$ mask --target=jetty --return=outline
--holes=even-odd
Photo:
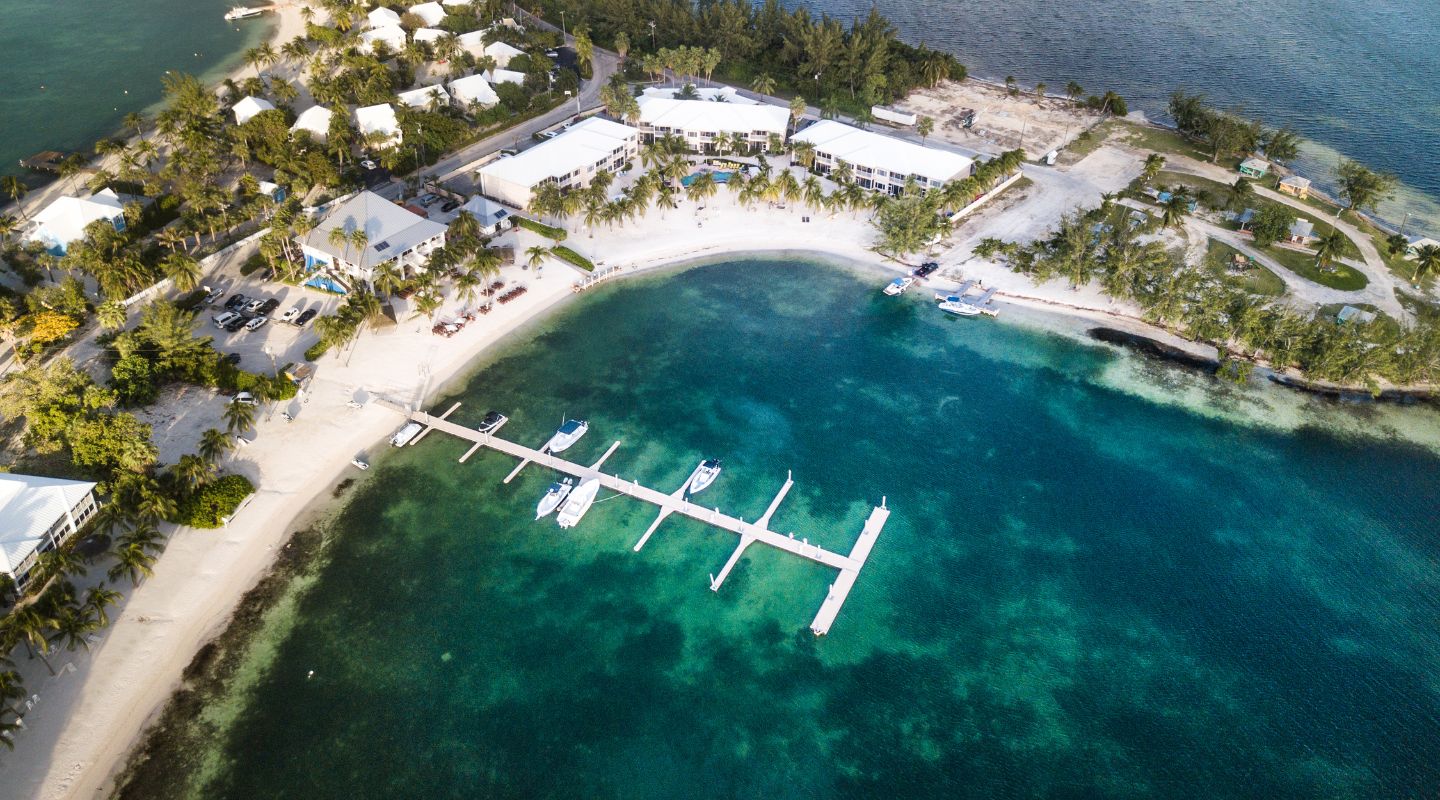
[[[981,313],[993,317],[999,317],[999,308],[994,304],[993,299],[998,290],[994,287],[983,290],[979,296],[973,296],[968,293],[975,288],[975,281],[966,280],[954,292],[936,291],[934,297],[937,302],[943,302],[951,298],[955,298],[978,309]]]
[[[573,283],[571,288],[573,293],[581,293],[612,278],[617,277],[623,272],[622,267],[617,265],[601,270]]]
[[[762,516],[751,522],[689,501],[687,491],[699,468],[676,490],[668,494],[600,470],[621,443],[615,441],[597,462],[588,466],[566,460],[555,455],[498,437],[494,431],[482,432],[450,421],[446,418],[457,409],[458,403],[440,416],[418,411],[409,412],[409,420],[426,427],[411,443],[433,430],[455,436],[473,444],[459,460],[464,462],[481,446],[519,458],[521,463],[503,480],[509,484],[526,465],[535,464],[572,476],[581,481],[593,478],[612,491],[659,507],[658,516],[632,548],[639,552],[668,516],[679,514],[740,536],[739,543],[719,573],[711,576],[710,589],[717,592],[750,545],[759,543],[838,570],[810,627],[817,636],[828,633],[855,584],[890,513],[885,501],[872,509],[855,544],[848,554],[837,553],[823,548],[791,533],[782,535],[770,529],[770,520],[795,483],[789,474]]]

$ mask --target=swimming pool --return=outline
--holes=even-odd
[[[728,170],[724,172],[716,171],[711,173],[716,183],[726,183],[730,177],[735,173]],[[698,171],[681,179],[682,185],[688,187],[697,179],[699,175],[704,174],[704,171]]]

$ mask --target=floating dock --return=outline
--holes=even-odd
[[[710,588],[716,592],[750,545],[757,542],[838,570],[839,576],[829,587],[825,598],[810,627],[817,636],[828,633],[863,568],[890,513],[884,501],[872,510],[856,543],[848,555],[827,550],[791,534],[783,535],[769,529],[770,519],[795,483],[789,475],[763,515],[752,523],[690,502],[686,493],[695,472],[674,492],[666,494],[629,480],[601,472],[600,468],[621,443],[616,441],[595,464],[589,467],[547,453],[448,421],[447,417],[456,409],[453,405],[444,415],[436,416],[423,412],[410,412],[409,420],[427,426],[415,442],[434,429],[474,443],[460,460],[465,461],[479,447],[487,447],[520,459],[520,463],[503,482],[509,483],[526,466],[532,463],[573,476],[579,480],[598,479],[603,487],[659,507],[659,515],[632,549],[639,552],[666,517],[676,513],[741,536],[738,545],[718,575],[711,576]]]

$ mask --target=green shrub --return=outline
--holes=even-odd
[[[305,351],[304,356],[307,361],[315,362],[328,351],[330,345],[323,341],[319,341]]]
[[[248,276],[258,271],[267,267],[265,259],[257,253],[248,258],[240,268],[241,276]]]
[[[512,220],[514,224],[556,241],[562,241],[568,236],[567,232],[563,229],[543,224],[531,219],[519,216],[512,216]]]
[[[179,502],[173,523],[201,528],[216,528],[221,526],[226,518],[232,515],[243,500],[255,491],[253,484],[245,476],[231,474],[223,476],[191,493]]]
[[[565,246],[561,245],[557,245],[551,248],[551,251],[554,256],[586,271],[590,272],[594,270],[594,264],[588,259]]]

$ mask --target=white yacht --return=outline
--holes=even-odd
[[[600,487],[600,482],[598,478],[591,478],[582,482],[572,491],[557,513],[557,522],[560,528],[573,528],[583,517],[594,502]]]
[[[568,496],[574,487],[574,480],[568,477],[560,481],[551,484],[546,493],[540,500],[537,506],[536,520],[538,520],[554,512]]]
[[[884,294],[891,296],[896,296],[905,293],[916,281],[915,277],[908,276],[893,279],[884,289]]]
[[[687,494],[693,495],[703,490],[713,483],[720,473],[722,468],[721,462],[717,459],[708,459],[701,462],[687,489]]]
[[[588,422],[581,420],[566,420],[541,450],[541,452],[558,453],[567,449],[578,441],[588,430]]]
[[[249,18],[258,16],[262,14],[264,9],[239,6],[231,8],[225,15],[223,19],[230,21]]]
[[[979,308],[958,298],[950,298],[939,304],[939,309],[945,312],[953,315],[967,317],[980,315],[983,312]]]

